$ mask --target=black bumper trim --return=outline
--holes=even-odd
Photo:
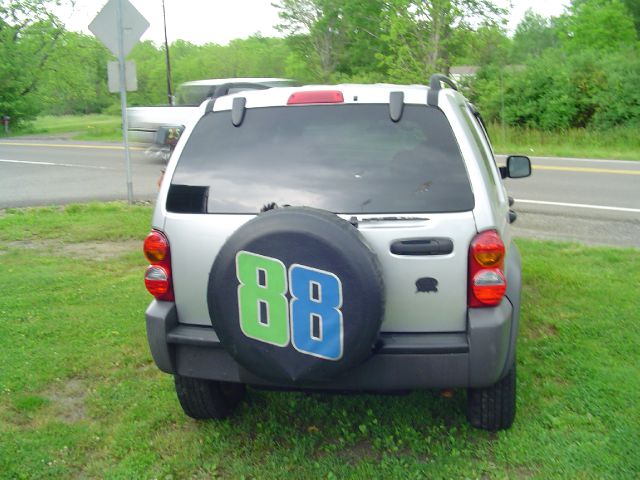
[[[461,333],[381,333],[379,336],[381,346],[377,353],[388,354],[444,354],[465,353],[469,353],[469,346],[466,332]]]
[[[167,334],[167,342],[171,344],[187,345],[200,346],[214,348],[223,348],[213,328],[209,327],[186,325],[179,325]]]
[[[466,333],[430,333],[426,334],[416,333],[381,333],[377,344],[376,353],[385,354],[430,354],[453,353],[469,353],[469,348]],[[212,348],[223,348],[213,328],[204,326],[186,325],[178,325],[167,334],[167,342],[171,344],[196,346]]]

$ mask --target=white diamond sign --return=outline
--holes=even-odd
[[[122,24],[123,56],[128,55],[133,47],[150,25],[149,23],[128,0],[109,0],[103,8],[89,25],[89,29],[115,56],[119,56],[118,33],[119,26],[118,3],[120,3]]]

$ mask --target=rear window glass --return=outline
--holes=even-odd
[[[406,105],[401,120],[397,123],[390,121],[388,104],[343,105],[295,106],[248,109],[241,127],[233,127],[230,111],[210,113],[200,120],[185,146],[172,179],[167,204],[168,211],[200,213],[256,213],[269,204],[316,207],[337,213],[423,213],[468,211],[474,208],[474,199],[459,148],[447,120],[440,110],[428,106]]]
[[[215,85],[183,85],[178,88],[176,95],[176,106],[198,106],[207,98],[212,95],[216,87]]]

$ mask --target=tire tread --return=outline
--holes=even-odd
[[[222,419],[230,415],[235,409],[241,401],[244,391],[244,385],[240,384],[234,384],[193,378],[176,375],[174,377],[176,393],[180,404],[185,414],[195,419]]]
[[[507,429],[511,427],[515,418],[516,408],[516,370],[515,365],[509,370],[506,376],[491,386],[483,388],[469,388],[467,394],[467,417],[472,426],[481,429],[489,431],[495,431]]]

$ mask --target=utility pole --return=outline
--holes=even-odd
[[[164,0],[162,0],[163,13],[164,29],[165,43],[166,65],[167,93],[168,91],[168,104],[172,106],[174,104],[172,92],[171,71],[169,48],[167,34],[165,4]]]

